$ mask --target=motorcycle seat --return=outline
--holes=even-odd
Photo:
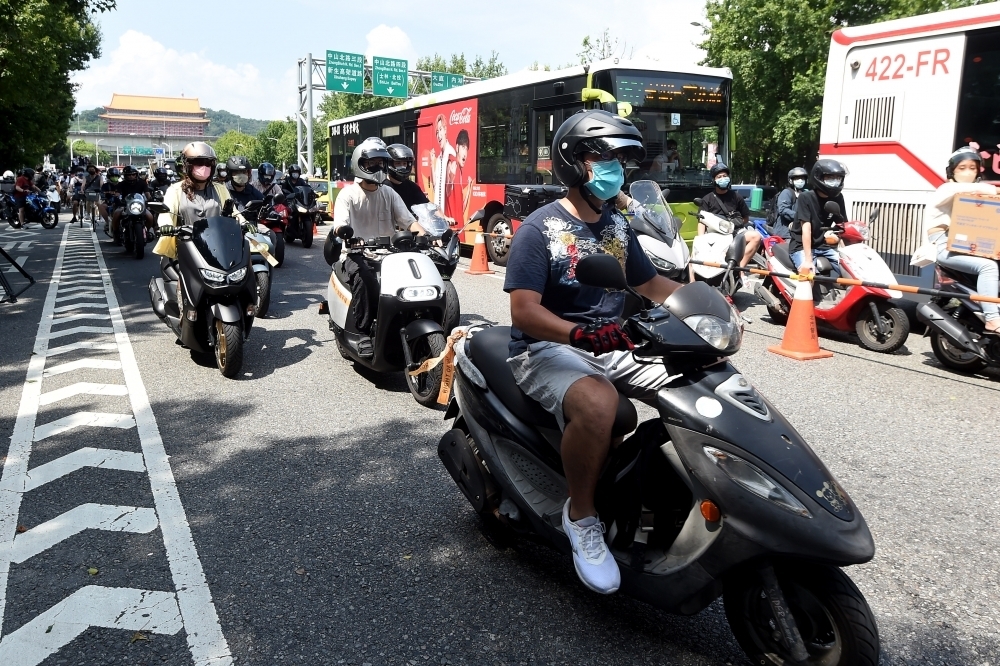
[[[470,358],[484,376],[490,389],[513,415],[525,422],[537,427],[558,430],[558,424],[554,416],[543,408],[540,404],[526,395],[516,383],[507,361],[511,327],[496,326],[482,330],[473,335],[470,342]],[[629,399],[619,393],[619,399],[616,416],[612,429],[612,437],[624,436],[636,428],[638,421],[637,411]]]
[[[785,244],[783,243],[775,243],[771,248],[772,253],[779,263],[789,271],[794,273],[797,270],[792,261]]]
[[[978,276],[971,273],[967,273],[953,269],[937,264],[938,269],[942,275],[952,279],[975,292],[978,286]]]

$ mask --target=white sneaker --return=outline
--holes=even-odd
[[[620,588],[620,572],[616,561],[610,553],[604,540],[604,526],[596,516],[587,517],[575,522],[571,521],[569,515],[570,500],[568,498],[563,509],[562,522],[563,528],[570,541],[573,553],[573,562],[578,576],[585,586],[595,592],[603,594],[612,594]]]

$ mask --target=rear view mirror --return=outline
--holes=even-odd
[[[732,264],[738,264],[742,258],[746,250],[746,239],[744,235],[740,234],[734,238],[727,251],[726,256],[726,262]]]
[[[697,197],[693,199],[693,203],[700,208],[703,204],[703,199]]]
[[[841,211],[839,206],[836,202],[832,201],[828,201],[824,206],[824,211],[829,214],[839,218],[841,214]]]
[[[628,286],[624,272],[618,260],[611,255],[600,253],[586,256],[579,261],[576,268],[576,277],[580,283],[589,286],[614,290],[625,290]]]
[[[147,202],[147,209],[151,214],[158,215],[170,212],[169,209],[164,203],[154,201]]]
[[[871,226],[878,218],[880,214],[880,208],[875,208],[870,215],[868,222]]]
[[[480,209],[474,213],[470,220],[470,223],[483,220],[485,217],[485,209]]]

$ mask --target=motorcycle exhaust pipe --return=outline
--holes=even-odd
[[[951,317],[937,305],[931,302],[926,302],[917,306],[917,319],[931,328],[935,329],[946,336],[954,344],[967,351],[987,360],[984,352],[974,340],[968,330]]]
[[[776,297],[762,283],[756,287],[755,293],[766,305],[775,308],[784,308],[784,302]]]
[[[165,305],[167,300],[165,287],[163,279],[154,277],[150,281],[148,287],[151,305],[154,312],[161,320],[166,318]]]

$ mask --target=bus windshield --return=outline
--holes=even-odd
[[[642,133],[647,150],[646,159],[630,172],[630,180],[650,179],[676,193],[685,189],[710,187],[708,171],[718,160],[724,161],[728,152],[727,127],[730,88],[728,80],[714,77],[653,72],[616,71],[614,76],[615,96],[618,101],[630,103],[633,111],[628,117]]]

